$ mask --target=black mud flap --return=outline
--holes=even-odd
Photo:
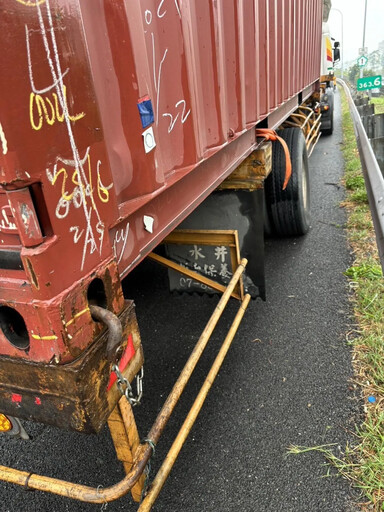
[[[178,228],[196,230],[237,230],[240,248],[240,256],[248,259],[248,263],[243,280],[245,292],[250,294],[254,298],[260,297],[265,301],[264,245],[264,224],[263,220],[264,196],[264,190],[248,191],[235,191],[230,190],[213,192]],[[168,258],[225,285],[227,284],[231,276],[228,256],[223,247],[202,247],[186,245],[182,247],[168,244],[166,250]],[[168,270],[171,291],[210,293],[217,293],[196,282],[189,280],[172,270]]]

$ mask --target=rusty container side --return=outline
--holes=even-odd
[[[52,364],[64,364],[76,360],[102,330],[91,318],[88,305],[93,300],[118,314],[124,306],[120,280],[137,264],[248,156],[256,146],[255,126],[259,123],[274,128],[316,87],[320,66],[322,0],[229,0],[224,2],[211,0],[0,0],[0,42],[1,48],[0,109],[0,355]]]
[[[139,193],[132,180],[125,188],[121,175],[121,165],[112,171],[114,182],[120,183],[118,201],[122,220],[110,233],[121,275],[125,274],[205,197],[220,180],[232,170],[235,162],[250,152],[255,142],[252,127],[274,113],[265,123],[275,126],[297,106],[297,95],[303,90],[303,98],[310,93],[319,76],[322,2],[305,0],[280,2],[273,0],[217,2],[202,0],[183,2],[179,0],[149,1],[139,2],[112,2],[106,7],[98,2],[80,3],[88,44],[90,60],[97,97],[105,99],[104,104],[99,103],[105,133],[111,133],[118,126],[111,118],[110,112],[126,112],[143,98],[150,98],[154,111],[153,131],[156,147],[145,156],[148,173],[157,171],[153,184],[157,189],[138,200]],[[130,78],[125,59],[117,64],[112,60],[119,52],[123,41],[132,49],[136,91],[132,102],[132,91],[126,88]],[[125,138],[131,155],[144,157],[140,125],[133,128],[137,138]],[[98,42],[112,26],[114,47],[109,56],[101,53]],[[124,80],[106,78],[106,69],[115,69],[117,77],[126,75]],[[130,126],[138,122],[137,112],[132,111]],[[108,92],[111,80],[116,81],[115,94]],[[122,26],[116,36],[116,18]],[[133,177],[140,172],[130,169]],[[111,110],[111,95],[115,102]],[[122,154],[121,161],[128,161]],[[141,161],[136,168],[142,168]]]

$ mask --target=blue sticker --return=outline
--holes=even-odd
[[[140,115],[142,126],[144,128],[148,127],[150,125],[154,122],[154,117],[152,103],[148,96],[145,97],[140,100],[139,99],[138,107]]]

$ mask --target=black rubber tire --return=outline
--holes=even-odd
[[[334,105],[334,92],[331,88],[327,88],[326,90],[327,100],[329,107],[329,109],[327,113],[327,118],[330,118],[330,124],[329,128],[323,129],[321,129],[321,134],[327,136],[332,135],[333,131],[333,127]]]
[[[283,190],[286,169],[284,149],[279,141],[273,141],[272,146],[272,170],[265,182],[265,195],[269,224],[274,235],[282,237],[291,236],[301,236],[308,232],[310,225],[310,202],[308,156],[304,137],[300,128],[287,128],[278,132],[279,136],[284,139],[290,152],[292,167],[292,175],[285,190]]]

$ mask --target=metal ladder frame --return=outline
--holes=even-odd
[[[226,288],[184,367],[172,389],[145,440],[141,444],[131,406],[123,395],[108,421],[118,458],[124,464],[126,475],[120,482],[107,488],[87,486],[15,469],[10,467],[0,466],[0,480],[19,485],[25,488],[47,492],[85,502],[104,504],[122,497],[131,491],[134,501],[140,501],[145,481],[145,470],[164,429],[200,358],[228,302],[241,278],[247,264],[247,259],[242,259]],[[142,512],[149,511],[157,498],[193,425],[234,338],[250,300],[250,295],[246,294],[215,360],[186,418],[150,488],[138,510]],[[202,278],[196,273],[195,279]],[[163,264],[170,260],[164,259]]]

